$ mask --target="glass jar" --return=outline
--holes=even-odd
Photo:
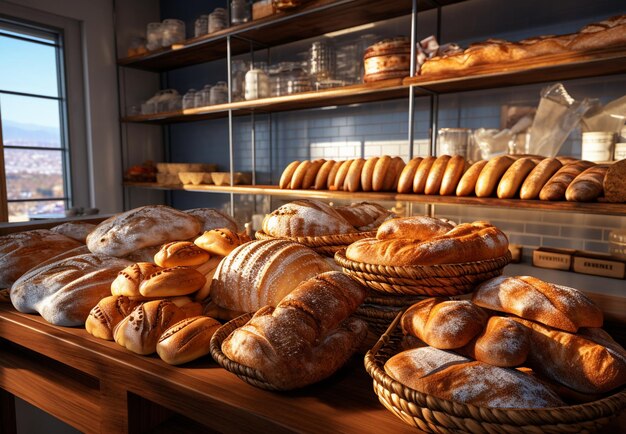
[[[452,156],[457,155],[467,157],[469,144],[471,135],[471,130],[466,128],[442,128],[438,130],[437,141],[437,149],[438,147],[437,155],[448,155]]]
[[[162,23],[149,23],[147,26],[147,39],[146,48],[151,51],[162,47]]]
[[[208,33],[208,15],[201,15],[195,20],[194,25],[194,37],[198,37]]]
[[[184,95],[183,100],[182,106],[183,109],[187,109],[194,108],[195,106],[195,100],[196,90],[194,89],[189,89],[189,91]]]
[[[311,79],[307,72],[305,67],[302,63],[294,62],[290,62],[287,69],[283,71],[282,76],[281,84],[284,84],[284,89],[280,94],[286,95],[312,91]]]
[[[272,0],[273,7],[278,10],[287,10],[295,8],[300,6],[305,1],[301,0]]]
[[[237,59],[232,61],[231,70],[231,80],[232,92],[231,97],[233,102],[240,101],[244,100],[245,92],[245,75],[248,68],[246,62],[242,60]]]
[[[210,104],[213,105],[220,104],[224,104],[228,102],[228,86],[226,82],[220,81],[215,84],[210,90]]]
[[[163,35],[161,43],[163,47],[168,47],[174,44],[182,42],[185,40],[185,24],[183,21],[176,19],[167,19],[163,21],[162,28]]]
[[[282,86],[281,85],[281,64],[277,65],[271,65],[268,72],[268,78],[270,91],[269,95],[273,97],[281,95]]]
[[[245,77],[245,99],[250,100],[267,97],[270,95],[269,78],[266,72],[261,69],[256,68],[248,71]]]
[[[227,14],[225,8],[217,8],[209,15],[208,20],[208,33],[213,33],[226,28],[227,26]]]
[[[252,13],[251,8],[251,2],[248,0],[230,0],[230,24],[235,25],[242,24],[250,21]]]
[[[316,81],[332,80],[335,76],[336,60],[334,47],[327,41],[316,41],[311,46],[309,50],[309,72],[312,78]]]

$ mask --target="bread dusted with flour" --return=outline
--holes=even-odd
[[[91,223],[83,222],[66,222],[59,225],[52,227],[50,230],[54,232],[68,237],[85,244],[88,234],[95,229],[96,225]]]
[[[426,216],[411,216],[413,217],[397,218],[389,220],[380,225],[377,231],[376,238],[380,240],[395,239],[400,239],[404,238],[419,241],[427,240],[427,239],[443,235],[455,227],[454,225],[443,220]]]
[[[228,215],[218,210],[211,208],[196,208],[192,209],[186,210],[183,213],[193,216],[202,223],[198,233],[218,228],[226,228],[236,232],[238,231],[238,226],[234,219]],[[178,240],[186,239],[191,237],[179,238]]]
[[[220,263],[214,277],[211,288],[211,298],[218,306],[232,311],[245,312],[253,312],[267,305],[275,306],[301,282],[324,272],[333,270],[331,265],[322,257],[309,248],[295,242],[284,240],[265,240],[249,242],[237,248]]]
[[[339,206],[334,209],[349,222],[352,226],[360,231],[369,231],[374,230],[380,226],[385,221],[395,215],[379,204],[366,202],[362,202],[344,206]]]
[[[351,278],[339,272],[328,272],[303,282],[274,308],[269,306],[259,310],[247,324],[235,330],[222,342],[222,351],[231,360],[259,371],[267,382],[282,390],[298,388],[317,382],[329,376],[342,366],[355,351],[366,336],[367,326],[363,321],[349,317],[364,300],[367,291]]]
[[[264,232],[269,235],[276,237],[318,236],[335,234],[352,233],[357,231],[350,223],[333,208],[323,202],[311,200],[296,200],[280,207],[265,217],[262,227]]]

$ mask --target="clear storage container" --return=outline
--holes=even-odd
[[[245,23],[250,21],[252,13],[251,8],[251,2],[248,0],[230,0],[230,21],[231,25],[236,25]]]
[[[163,34],[162,27],[162,23],[149,23],[147,26],[147,37],[146,48],[151,51],[161,48],[162,44],[162,38]]]
[[[200,15],[194,22],[194,37],[198,37],[208,33],[208,15]]]
[[[167,19],[163,21],[162,28],[162,39],[161,43],[163,47],[168,47],[174,44],[182,42],[185,40],[185,24],[183,21],[176,19]]]
[[[247,71],[245,78],[245,99],[250,100],[268,97],[270,94],[269,78],[267,74],[264,70],[257,68]]]
[[[213,33],[220,30],[227,28],[227,14],[225,8],[217,8],[209,15],[208,20],[208,33]]]
[[[220,81],[213,86],[210,90],[210,104],[213,105],[219,104],[223,104],[228,102],[228,87],[226,82]]]
[[[194,108],[195,106],[195,100],[196,90],[194,89],[189,89],[187,93],[186,92],[183,98],[182,107],[183,109],[187,109]]]
[[[245,77],[248,67],[246,62],[240,59],[232,60],[231,71],[231,78],[232,92],[231,97],[233,102],[240,101],[244,100],[245,94]]]

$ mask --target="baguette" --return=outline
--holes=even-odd
[[[326,161],[322,159],[312,161],[308,169],[307,170],[303,179],[301,189],[308,189],[314,186],[315,184],[317,174],[325,162]]]
[[[471,358],[494,366],[505,367],[513,367],[522,365],[526,361],[530,349],[529,330],[524,326],[512,319],[505,317],[494,316],[489,318],[486,326],[478,336],[464,347],[456,351]]]
[[[451,195],[455,194],[456,189],[461,178],[466,168],[466,162],[465,158],[459,155],[456,155],[451,157],[446,166],[441,185],[439,193],[441,195]]]
[[[468,196],[475,193],[476,183],[480,174],[484,167],[488,162],[488,160],[480,160],[473,164],[463,175],[460,180],[456,189],[456,196]]]
[[[439,194],[445,171],[447,165],[451,158],[451,156],[447,155],[442,155],[437,157],[429,171],[424,190],[424,194],[428,195],[432,195]]]
[[[293,175],[301,162],[299,161],[293,161],[285,168],[283,172],[279,181],[279,189],[286,189],[290,188],[291,178],[292,180]]]
[[[430,156],[429,157],[425,157],[417,168],[413,182],[413,192],[417,194],[424,194],[424,191],[426,184],[427,179],[432,166],[437,159],[436,157]]]
[[[596,200],[601,194],[602,196],[604,179],[610,166],[605,164],[590,167],[577,176],[567,188],[565,194],[566,200],[578,202],[588,202]]]
[[[392,159],[389,155],[385,155],[380,157],[376,163],[373,174],[372,183],[372,191],[384,191],[385,184],[392,184],[387,179],[389,178],[389,174],[391,167]]]
[[[327,188],[327,183],[329,175],[334,167],[338,163],[334,160],[329,160],[324,162],[324,163],[320,168],[316,176],[314,185],[314,189],[318,190],[322,190]]]
[[[302,188],[302,185],[307,172],[311,166],[312,162],[308,160],[303,160],[297,167],[294,172],[289,185],[289,189],[298,189]]]
[[[409,161],[409,163],[405,166],[400,175],[397,189],[398,193],[408,193],[412,192],[412,187],[415,174],[419,165],[423,159],[422,157],[415,157]]]
[[[397,188],[400,176],[405,166],[406,165],[401,157],[397,156],[392,158],[390,169],[390,173],[388,175],[385,180],[384,187],[383,187],[385,191],[397,191]]]
[[[328,175],[326,186],[328,190],[334,190],[335,179],[336,179],[337,174],[343,165],[347,163],[347,161],[337,161],[336,163],[331,169]]]
[[[580,174],[587,169],[595,165],[594,163],[583,160],[578,162],[570,164],[564,166],[555,173],[540,191],[539,196],[540,200],[554,201],[559,200],[563,200],[565,197],[565,193],[570,183]]]
[[[378,157],[372,157],[367,159],[363,167],[361,175],[361,187],[363,191],[372,191],[372,186],[374,170],[377,163],[379,159]]]
[[[535,199],[538,197],[541,190],[548,181],[563,165],[557,158],[546,158],[537,164],[528,175],[521,186],[520,193],[520,198],[526,200]]]
[[[361,177],[362,170],[365,163],[365,160],[361,158],[358,158],[353,160],[351,164],[347,175],[345,179],[343,188],[345,192],[346,191],[354,192],[359,191],[360,187]]]
[[[331,189],[335,191],[343,189],[345,180],[347,176],[351,165],[354,160],[347,160],[340,166],[336,175],[333,185]]]
[[[510,167],[509,167],[502,177],[497,187],[497,196],[502,199],[513,198],[518,192],[523,182],[536,165],[532,158],[528,157],[517,159]]]
[[[502,176],[513,163],[515,160],[507,155],[503,156],[495,157],[489,160],[480,173],[476,183],[475,192],[477,197],[488,197],[492,195]]]

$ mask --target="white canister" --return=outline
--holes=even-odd
[[[616,143],[615,145],[614,156],[614,160],[617,161],[624,159],[626,159],[626,142],[622,142],[620,143]]]
[[[613,146],[615,142],[615,134],[612,132],[607,132],[601,131],[599,132],[584,132],[582,135],[582,159],[585,160],[594,162],[611,161],[613,154]]]
[[[250,69],[245,76],[245,100],[251,100],[261,98],[269,97],[270,93],[269,78],[267,74],[261,69]]]

